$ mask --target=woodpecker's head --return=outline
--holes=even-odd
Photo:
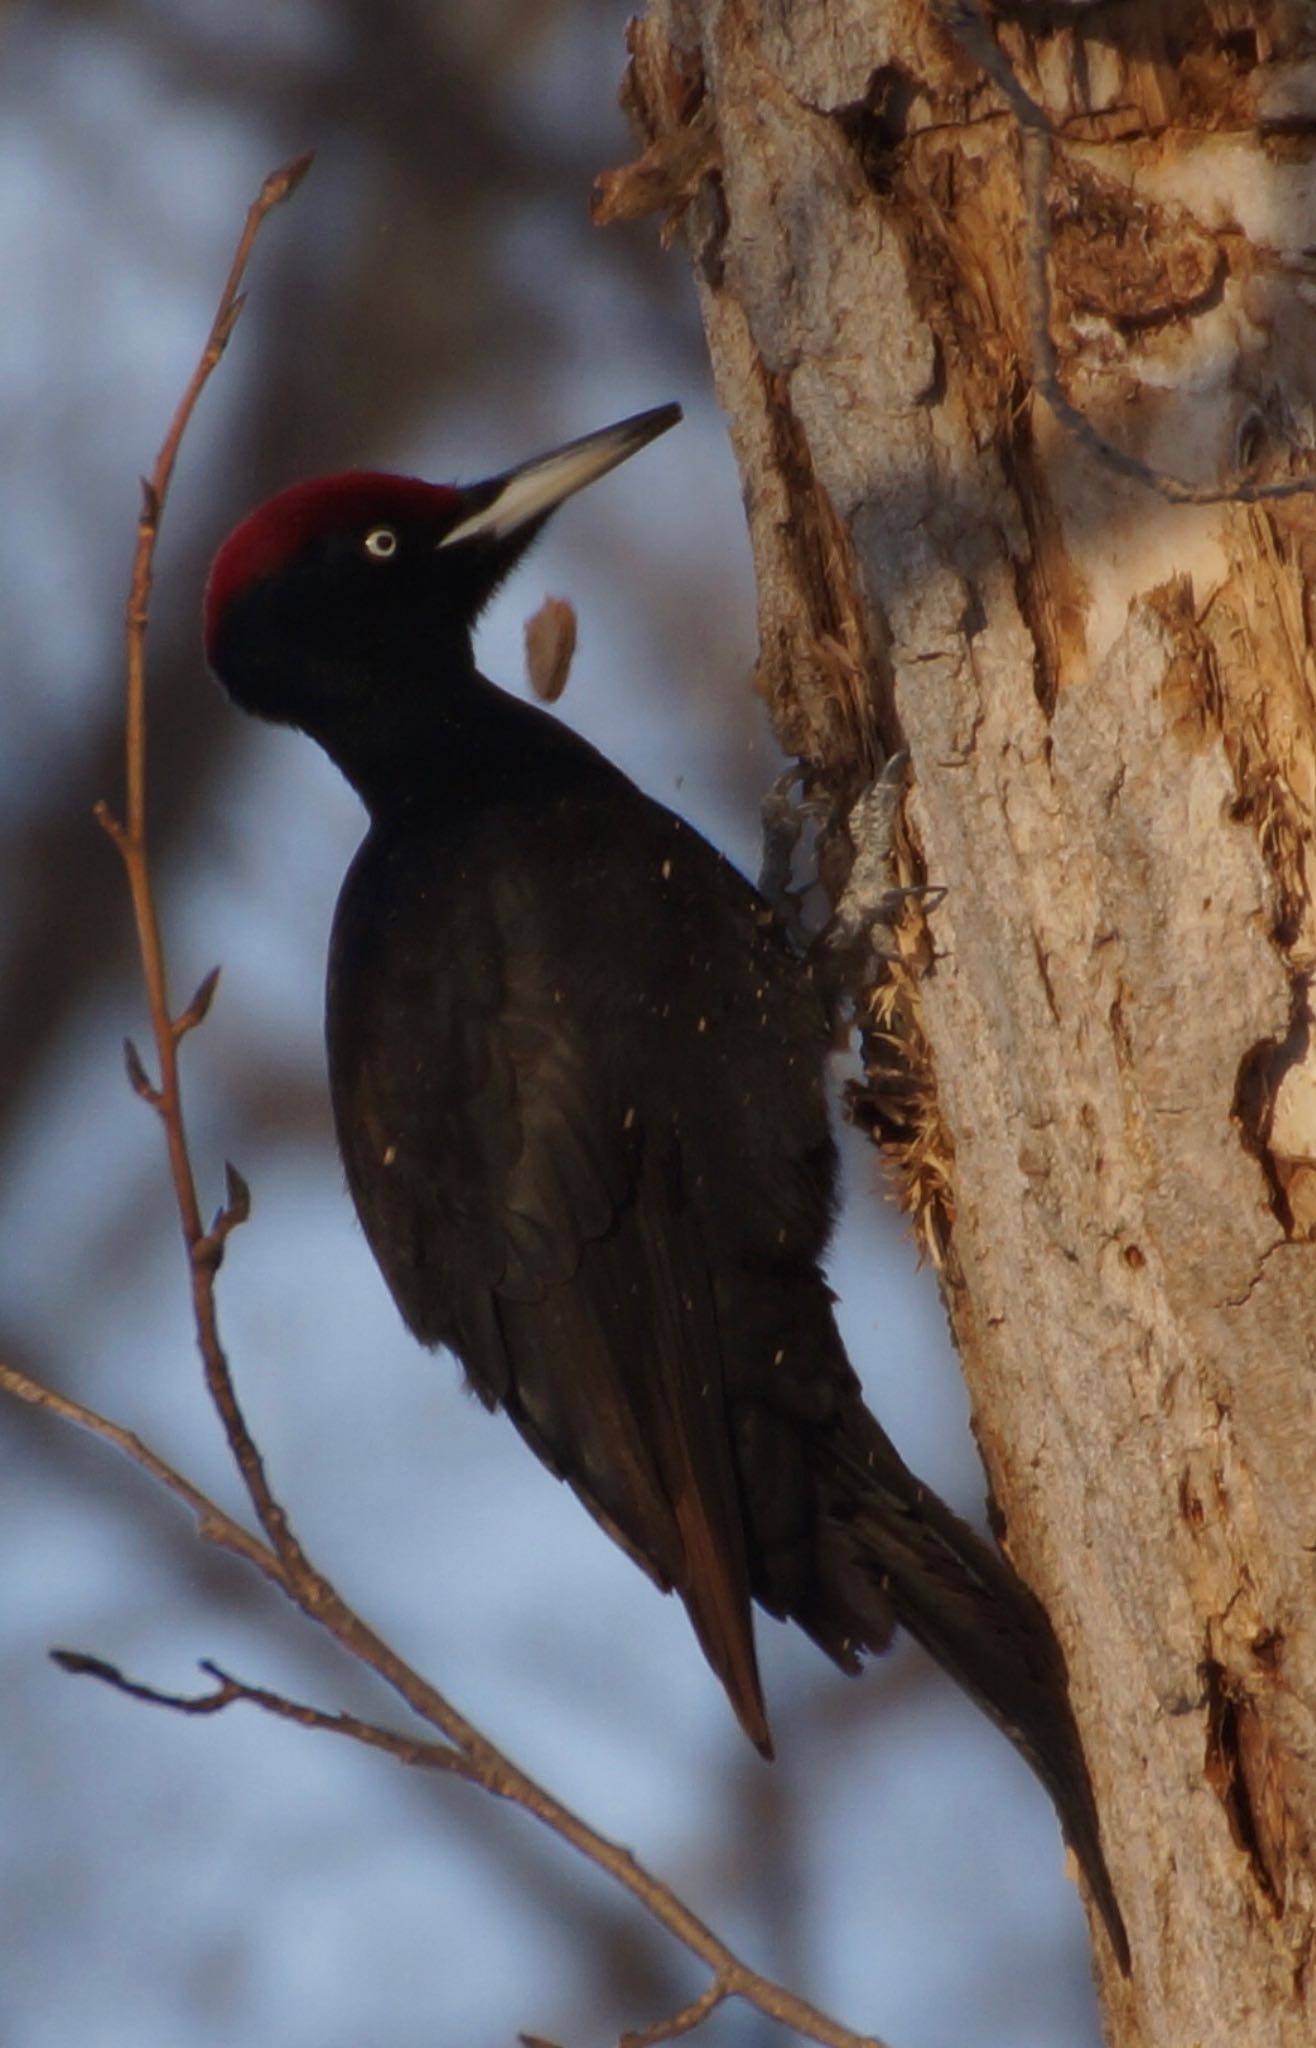
[[[455,488],[383,473],[351,472],[293,485],[252,513],[226,540],[213,562],[205,597],[205,648],[210,667],[239,706],[264,718],[300,726],[326,743],[347,717],[385,710],[390,692],[470,665],[470,633],[477,616],[558,504],[620,463],[681,419],[680,407],[667,404],[565,445],[485,482]]]

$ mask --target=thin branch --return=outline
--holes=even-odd
[[[125,620],[126,662],[126,816],[120,821],[103,802],[95,812],[121,855],[130,890],[159,1070],[158,1086],[149,1081],[135,1047],[126,1051],[132,1087],[155,1107],[163,1123],[181,1228],[191,1261],[194,1317],[209,1390],[262,1529],[279,1552],[292,1543],[285,1518],[266,1483],[262,1461],[239,1408],[219,1339],[212,1284],[226,1237],[246,1213],[244,1203],[232,1199],[210,1232],[204,1228],[187,1144],[177,1057],[182,1038],[201,1022],[212,1001],[219,972],[213,969],[177,1018],[171,1013],[163,943],[149,862],[146,803],[147,736],[145,650],[158,534],[181,444],[203,390],[224,354],[245,302],[240,288],[258,235],[269,214],[295,192],[312,164],[308,153],[267,177],[244,222],[206,341],[160,447],[149,479],[144,479]]]
[[[344,1715],[331,1716],[238,1682],[208,1665],[225,1695],[190,1700],[127,1680],[112,1666],[77,1651],[56,1653],[64,1668],[92,1675],[132,1696],[191,1713],[214,1712],[240,1698],[307,1725],[346,1735],[391,1753],[404,1763],[453,1771],[531,1814],[621,1884],[663,1928],[708,1965],[721,1989],[717,2002],[735,1995],[822,2048],[884,2048],[876,2037],[859,2035],[742,1962],[678,1896],[622,1846],[597,1832],[514,1764],[457,1712],[447,1699],[392,1651],[344,1601],[329,1581],[304,1562],[294,1574],[284,1559],[239,1525],[133,1433],[83,1405],[40,1385],[12,1366],[0,1362],[0,1390],[88,1429],[125,1453],[195,1512],[201,1537],[246,1558],[361,1663],[376,1671],[420,1717],[448,1737],[448,1748],[416,1741]]]
[[[202,1537],[244,1556],[360,1663],[375,1671],[419,1717],[448,1738],[444,1749],[341,1715],[327,1715],[241,1683],[207,1664],[226,1696],[205,1695],[200,1702],[139,1685],[99,1659],[66,1650],[56,1654],[64,1668],[92,1675],[135,1697],[191,1713],[214,1712],[240,1698],[306,1725],[349,1736],[392,1754],[404,1763],[452,1771],[526,1811],[620,1884],[670,1934],[708,1966],[723,1999],[735,1996],[822,2048],[885,2048],[878,2037],[858,2034],[741,1961],[669,1886],[646,1869],[625,1847],[598,1832],[513,1763],[454,1708],[446,1697],[399,1657],[341,1597],[330,1581],[304,1562],[296,1570],[228,1516],[133,1433],[87,1407],[40,1385],[12,1366],[0,1362],[0,1389],[82,1426],[119,1448],[194,1511]]]
[[[1063,426],[1084,449],[1108,469],[1151,488],[1172,503],[1198,505],[1221,503],[1254,504],[1316,492],[1316,474],[1261,483],[1238,476],[1217,485],[1199,485],[1152,468],[1107,439],[1069,398],[1061,383],[1052,329],[1052,296],[1048,264],[1052,246],[1046,194],[1054,159],[1054,131],[1044,109],[1028,93],[986,25],[977,0],[934,0],[934,11],[948,31],[1001,90],[1020,129],[1025,226],[1025,271],[1033,382]]]
[[[207,339],[157,455],[150,479],[144,479],[125,620],[127,666],[125,732],[126,816],[119,821],[102,802],[95,813],[122,855],[129,884],[160,1067],[159,1107],[166,1124],[172,1172],[188,1248],[203,1234],[186,1145],[178,1085],[177,1044],[182,1033],[170,1015],[162,940],[147,853],[146,822],[146,714],[145,647],[158,530],[183,437],[205,385],[219,363],[242,310],[241,284],[259,231],[270,212],[294,193],[311,166],[307,154],[269,176],[249,209]]]
[[[248,1703],[269,1714],[307,1728],[333,1733],[386,1753],[407,1766],[450,1772],[476,1783],[479,1775],[466,1757],[447,1744],[416,1739],[345,1713],[331,1713],[238,1679],[210,1660],[201,1660],[200,1668],[216,1681],[213,1691],[196,1695],[176,1694],[129,1678],[114,1664],[84,1652],[59,1649],[50,1652],[53,1661],[70,1674],[89,1676],[134,1699],[189,1716],[213,1715],[240,1701]]]
[[[78,1402],[47,1387],[7,1363],[0,1361],[0,1391],[84,1428],[115,1446],[193,1511],[201,1538],[244,1559],[282,1590],[286,1590],[286,1575],[276,1554],[258,1536],[243,1527],[173,1468],[136,1434]]]
[[[694,2030],[731,1995],[730,1987],[718,1979],[703,1994],[679,2012],[643,2030],[629,2031],[622,2035],[618,2048],[651,2048],[651,2045],[677,2038]]]
[[[188,1716],[206,1716],[221,1711],[242,1695],[242,1688],[234,1681],[222,1679],[213,1691],[202,1695],[184,1695],[172,1693],[128,1678],[116,1665],[89,1653],[55,1648],[49,1652],[52,1661],[68,1674],[94,1677],[112,1689],[136,1700],[161,1706]],[[217,1667],[203,1666],[214,1672]]]

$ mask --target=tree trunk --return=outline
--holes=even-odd
[[[924,905],[927,957],[898,968],[884,996],[866,1103],[938,1259],[1009,1555],[1047,1603],[1065,1647],[1135,1965],[1123,1983],[1104,1948],[1107,2031],[1115,2043],[1308,2045],[1316,2036],[1311,1972],[1316,1678],[1312,1472],[1316,1435],[1316,1064],[1309,1058],[1310,822],[1314,801],[1311,498],[1175,505],[1076,441],[1034,389],[1018,130],[999,89],[917,0],[656,0],[633,32],[632,104],[650,141],[649,192],[679,213],[698,280],[716,376],[744,474],[759,581],[762,682],[784,744],[846,798],[900,745],[912,755],[906,857],[945,897]],[[1310,310],[1316,69],[1283,7],[1027,7],[989,31],[1056,131],[1049,199],[1051,330],[1066,391],[1101,433],[1144,462],[1197,484],[1282,475],[1307,461],[1316,363]]]

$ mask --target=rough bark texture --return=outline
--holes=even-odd
[[[928,919],[936,958],[886,993],[904,1078],[899,1115],[907,1189],[937,1250],[1009,1551],[1050,1607],[1066,1647],[1135,1958],[1132,1980],[1105,1984],[1109,2037],[1118,2043],[1307,2045],[1316,2037],[1311,1957],[1316,1795],[1316,1457],[1316,1100],[1306,991],[1314,947],[1310,831],[1315,794],[1312,499],[1176,507],[1076,447],[1031,388],[1018,137],[999,93],[918,0],[658,0],[633,32],[632,104],[651,143],[647,192],[679,215],[699,281],[718,384],[742,464],[759,576],[762,680],[785,745],[852,794],[883,750],[910,748],[909,858],[947,893]],[[1308,278],[1315,239],[1316,27],[1300,8],[1219,4],[1022,10],[991,30],[1058,134],[1050,196],[1054,336],[1068,395],[1123,449],[1196,483],[1309,465],[1316,364]]]

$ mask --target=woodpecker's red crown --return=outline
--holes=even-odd
[[[233,531],[215,556],[207,583],[204,602],[204,637],[208,657],[212,659],[219,625],[230,601],[256,582],[283,569],[309,542],[343,528],[430,521],[438,528],[450,521],[463,496],[456,488],[384,472],[352,471],[293,484],[264,503]]]

